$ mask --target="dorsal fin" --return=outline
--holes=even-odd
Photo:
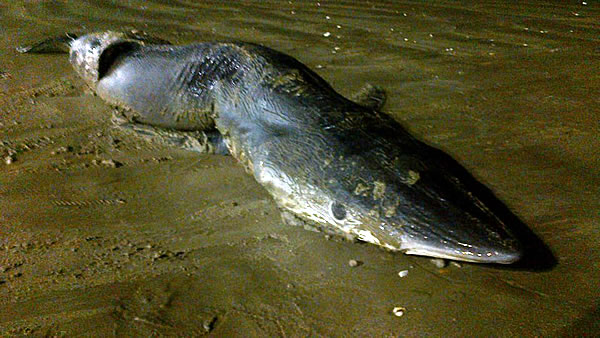
[[[378,86],[367,83],[364,87],[363,87],[356,93],[352,97],[352,101],[358,104],[371,109],[378,111],[382,109],[386,101],[387,97],[386,93],[384,89]]]

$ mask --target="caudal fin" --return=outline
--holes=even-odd
[[[20,53],[68,53],[70,49],[71,42],[77,38],[77,36],[73,34],[69,33],[65,33],[65,34],[57,37],[49,38],[31,45],[20,46],[15,49]]]

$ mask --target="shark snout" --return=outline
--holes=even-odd
[[[403,246],[405,254],[426,256],[453,260],[480,263],[510,264],[516,262],[522,258],[523,254],[522,250],[517,246],[510,247],[492,246],[485,248],[469,246],[465,246],[458,244],[441,243],[441,244],[424,241],[407,241],[407,244]]]
[[[429,229],[425,231],[409,232],[402,236],[401,248],[406,254],[427,256],[446,259],[480,263],[509,264],[516,262],[522,258],[524,253],[521,243],[507,232],[491,230],[489,225],[485,227],[454,225],[451,230],[441,232]]]

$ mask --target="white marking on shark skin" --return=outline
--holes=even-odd
[[[469,259],[468,256],[454,255],[444,253],[435,251],[431,251],[424,248],[414,248],[403,252],[409,255],[415,255],[439,258],[453,260],[458,260],[477,263],[480,260],[473,259]]]
[[[384,196],[386,188],[386,184],[384,182],[376,181],[374,183],[373,194],[373,198],[376,200],[382,199]]]
[[[356,187],[355,186],[354,194],[357,195],[367,196],[367,193],[369,189],[369,187],[361,183],[358,183]]]
[[[409,170],[408,173],[408,179],[406,180],[406,184],[410,185],[414,185],[420,178],[420,173],[412,170]]]
[[[382,246],[392,251],[398,251],[401,249],[395,246],[393,246],[387,243],[383,243]]]
[[[381,242],[368,230],[360,230],[353,229],[356,234],[357,234],[359,239],[366,242],[372,243],[377,245],[381,245]]]

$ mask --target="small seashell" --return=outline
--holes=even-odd
[[[349,259],[348,265],[351,267],[356,267],[360,265],[360,262],[356,260],[352,259],[350,261]]]
[[[403,316],[405,311],[406,311],[406,308],[402,307],[394,307],[392,311],[392,312],[395,316],[399,317]]]
[[[442,268],[446,267],[447,263],[446,260],[438,258],[434,258],[436,259],[431,259],[431,261],[436,267],[441,269]]]

